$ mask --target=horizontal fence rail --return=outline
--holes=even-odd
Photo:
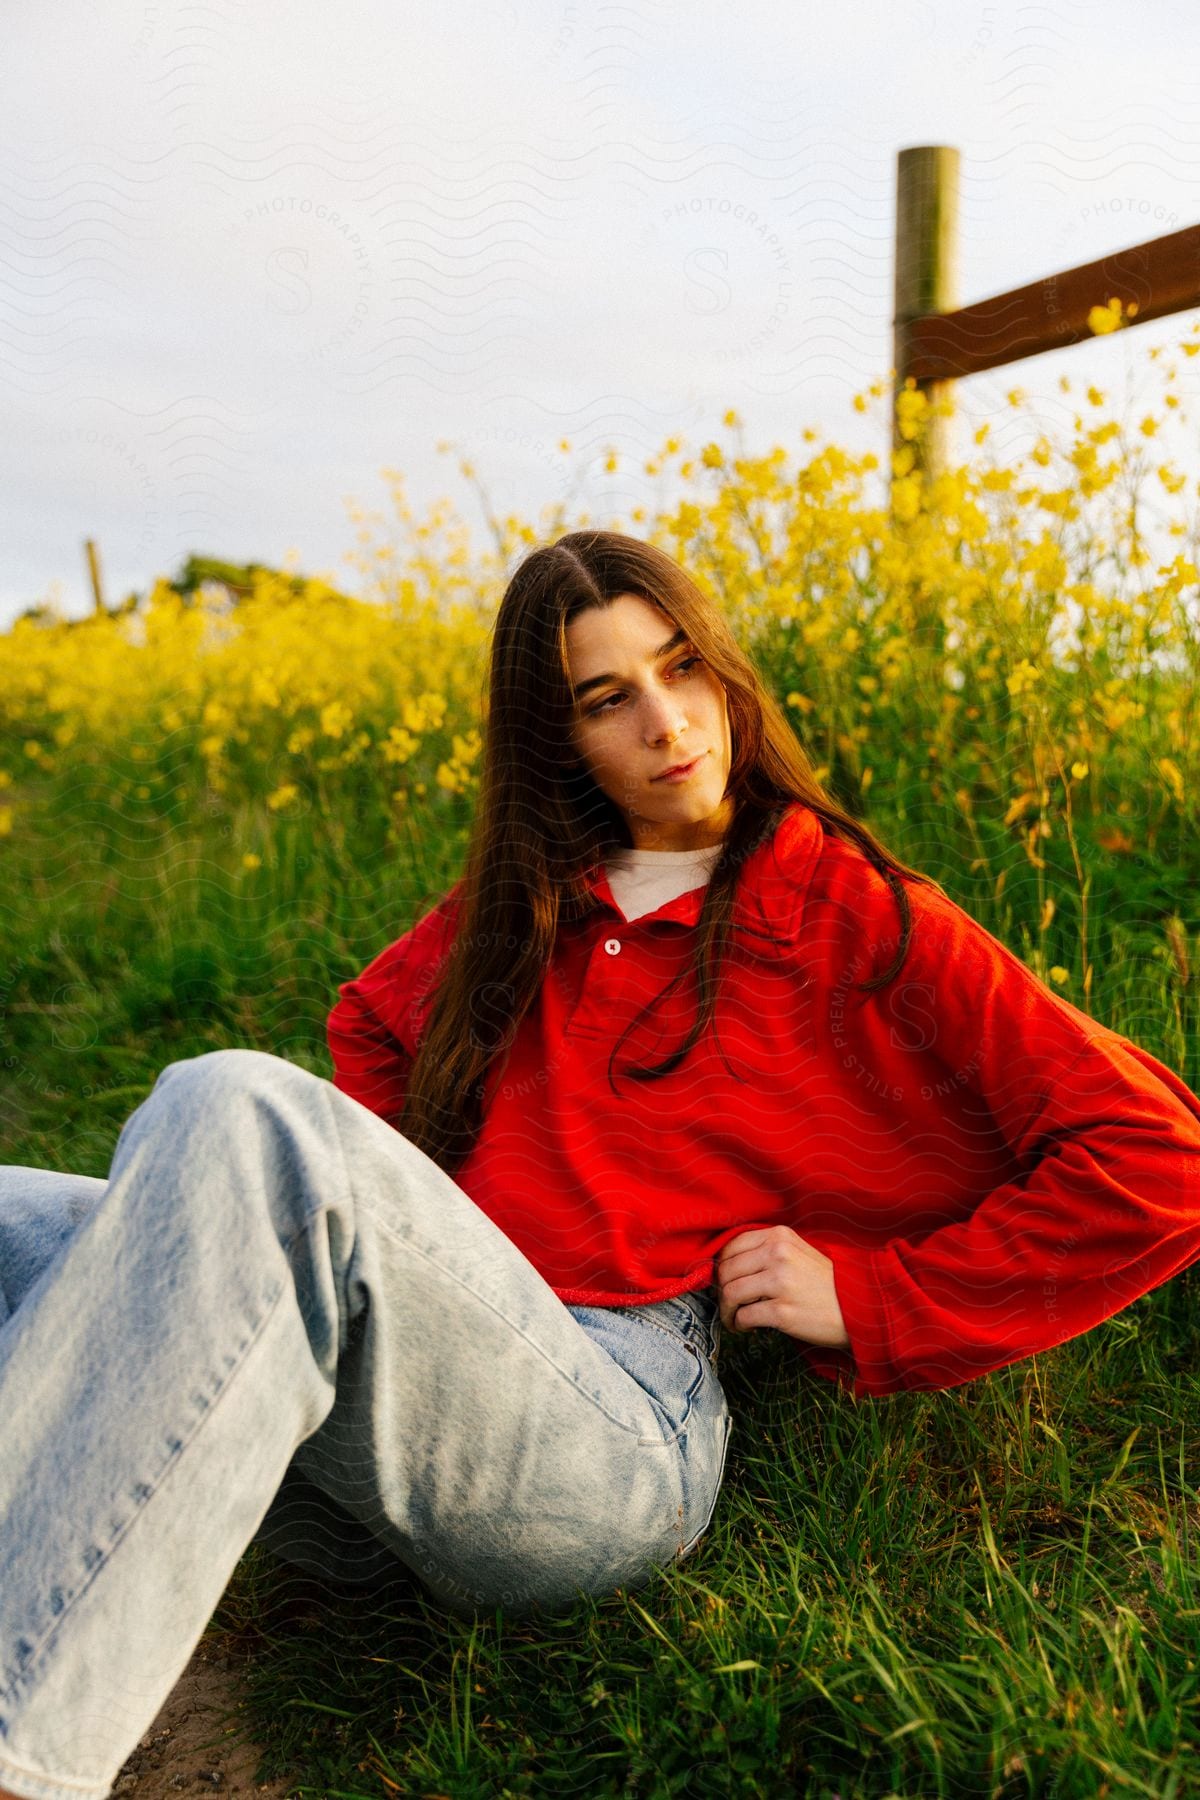
[[[1088,339],[1093,335],[1087,319],[1091,309],[1118,297],[1124,307],[1137,306],[1132,323],[1141,323],[1200,306],[1200,224],[1117,252],[953,311],[917,318],[907,323],[909,358],[906,372],[919,382],[962,377]]]

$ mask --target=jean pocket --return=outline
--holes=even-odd
[[[704,1356],[712,1366],[716,1366],[721,1336],[721,1325],[718,1298],[711,1289],[689,1291],[666,1300],[649,1304],[640,1309],[654,1322],[666,1329],[673,1331]]]
[[[685,1323],[662,1313],[674,1302],[661,1302],[626,1308],[573,1306],[569,1309],[592,1338],[631,1378],[651,1401],[665,1444],[674,1443],[686,1432],[695,1400],[707,1376],[711,1378],[711,1367],[687,1334]]]

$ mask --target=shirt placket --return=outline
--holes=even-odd
[[[644,981],[635,926],[610,918],[597,937],[588,955],[581,995],[566,1032],[569,1037],[607,1037],[621,1030],[644,1001]]]

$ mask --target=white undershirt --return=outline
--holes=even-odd
[[[655,910],[679,895],[706,884],[723,846],[717,844],[699,849],[679,851],[665,851],[623,848],[613,853],[606,863],[606,871],[613,896],[628,922]]]

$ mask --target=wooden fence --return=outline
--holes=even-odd
[[[893,450],[904,444],[895,402],[911,379],[932,407],[946,408],[946,416],[932,415],[912,443],[917,466],[932,476],[950,460],[952,385],[959,378],[1091,338],[1089,311],[1115,298],[1134,313],[1129,323],[1137,325],[1200,305],[1200,225],[1195,225],[962,307],[958,292],[958,201],[959,151],[949,146],[919,146],[898,152],[895,257]]]

